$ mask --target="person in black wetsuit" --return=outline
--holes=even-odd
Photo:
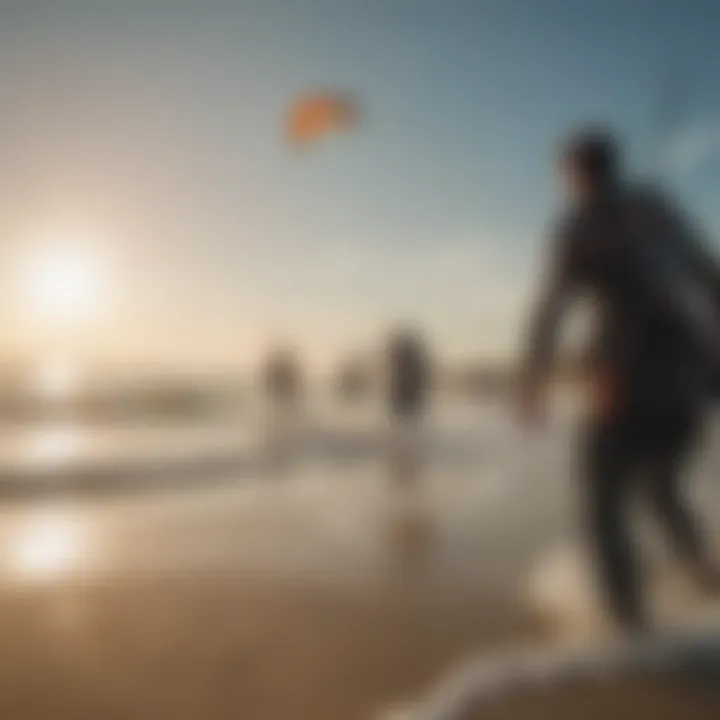
[[[521,409],[525,420],[539,420],[544,408],[543,387],[552,362],[557,326],[570,300],[583,292],[594,300],[598,314],[595,340],[591,348],[590,363],[594,399],[582,451],[584,482],[587,499],[587,523],[611,614],[626,629],[642,629],[648,620],[626,514],[630,492],[642,472],[648,499],[668,531],[678,553],[700,582],[717,591],[718,577],[699,526],[683,498],[681,480],[687,457],[699,435],[708,391],[709,367],[717,358],[717,333],[711,310],[720,305],[720,270],[685,217],[656,191],[624,181],[618,145],[611,134],[593,130],[574,137],[562,153],[561,176],[570,195],[570,205],[552,238],[550,270],[530,325],[527,351],[521,374]]]

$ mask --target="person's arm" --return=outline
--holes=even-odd
[[[574,282],[567,231],[563,229],[553,237],[549,266],[538,298],[535,302],[527,332],[526,347],[520,373],[520,388],[523,402],[535,403],[549,375],[554,358],[560,322],[574,291]]]
[[[654,234],[659,237],[666,237],[681,244],[681,252],[694,280],[716,307],[720,310],[720,264],[710,250],[708,241],[704,234],[690,217],[666,197],[658,194],[651,199],[655,226]]]

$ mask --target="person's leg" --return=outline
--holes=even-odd
[[[646,625],[646,617],[639,574],[627,516],[631,483],[635,460],[626,430],[619,422],[603,421],[590,429],[585,450],[585,466],[587,501],[587,524],[602,589],[614,620],[624,629],[634,631],[641,629]]]
[[[695,575],[698,581],[709,589],[720,590],[720,575],[711,560],[700,522],[691,510],[684,492],[684,481],[688,458],[698,436],[699,422],[697,414],[677,413],[665,424],[658,436],[655,447],[651,448],[651,463],[649,469],[648,488],[655,513],[666,529],[677,554]]]

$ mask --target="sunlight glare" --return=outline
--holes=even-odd
[[[51,513],[41,515],[31,520],[20,529],[11,548],[10,562],[12,570],[22,579],[27,581],[59,580],[80,563],[86,542],[81,524],[65,514]]]
[[[28,310],[44,320],[55,322],[81,322],[96,313],[103,299],[106,280],[103,276],[102,265],[91,251],[70,244],[45,247],[27,260],[21,279],[22,290]]]

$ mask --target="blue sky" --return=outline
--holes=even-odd
[[[13,271],[34,235],[82,235],[113,270],[114,302],[91,327],[75,330],[69,342],[91,355],[103,358],[182,358],[190,362],[239,361],[276,336],[295,338],[318,358],[369,344],[393,319],[419,318],[448,356],[505,354],[513,350],[537,252],[554,205],[552,154],[558,136],[577,123],[601,118],[618,126],[631,146],[634,167],[647,168],[662,155],[668,178],[713,231],[720,232],[715,196],[720,187],[719,122],[720,8],[713,2],[543,0],[363,0],[208,0],[26,1],[0,10],[0,105],[4,126],[0,142],[1,318],[8,329],[0,346],[9,352],[41,349],[48,332],[32,325],[14,294]],[[357,94],[367,118],[359,133],[331,138],[310,153],[290,153],[281,136],[282,116],[292,97],[318,87],[336,87]],[[672,113],[658,109],[672,86]],[[672,132],[660,132],[660,115],[672,122]]]

